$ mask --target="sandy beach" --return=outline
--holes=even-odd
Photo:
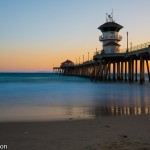
[[[150,150],[150,115],[142,115],[140,116],[130,116],[102,117],[98,119],[88,120],[69,120],[65,121],[45,122],[28,122],[0,123],[0,145],[7,145],[9,150],[136,150]]]

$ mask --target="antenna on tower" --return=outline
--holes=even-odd
[[[106,12],[106,22],[108,22],[108,14]]]
[[[112,8],[112,13],[111,14],[113,23],[114,21],[115,23],[114,16],[113,12],[114,12]]]
[[[113,18],[113,8],[112,11],[110,15],[107,13],[106,14],[106,22],[115,22],[115,20]]]

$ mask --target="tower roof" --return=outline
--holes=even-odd
[[[99,28],[102,32],[111,31],[115,31],[120,32],[118,31],[124,27],[118,24],[113,21],[111,22],[107,22],[98,27],[98,30]]]
[[[74,63],[72,61],[67,59],[67,60],[61,63],[61,64],[72,63]]]

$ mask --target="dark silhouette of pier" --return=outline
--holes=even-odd
[[[80,76],[87,77],[91,78],[92,81],[123,81],[136,82],[139,80],[142,84],[145,80],[145,75],[146,71],[145,66],[147,69],[148,77],[150,82],[150,72],[149,68],[150,52],[150,43],[145,43],[134,47],[128,48],[128,31],[127,34],[127,47],[125,52],[120,52],[120,46],[119,42],[122,40],[122,36],[118,34],[120,29],[124,27],[114,22],[116,21],[113,20],[113,15],[109,15],[107,16],[106,17],[106,23],[105,23],[98,28],[103,33],[101,34],[104,34],[99,37],[99,41],[103,43],[103,49],[99,52],[96,51],[91,61],[86,61],[80,64],[72,64],[72,62],[64,63],[59,67],[55,67],[53,68],[54,72],[58,72],[64,74],[62,75]],[[140,76],[138,79],[138,68],[140,69],[139,72]]]
[[[54,70],[65,75],[82,76],[91,78],[92,81],[111,81],[109,80],[118,81],[127,81],[132,82],[137,81],[139,80],[142,84],[145,80],[145,73],[146,69],[144,68],[147,68],[148,77],[150,82],[150,76],[149,63],[148,63],[150,59],[150,48],[149,43],[146,44],[140,46],[142,47],[138,49],[130,52],[121,53],[109,54],[101,54],[97,52],[93,57],[93,60],[84,62],[83,63],[70,66],[65,66],[55,67]],[[140,74],[140,78],[138,80],[138,68],[140,69],[139,74]]]

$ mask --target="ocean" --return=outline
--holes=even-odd
[[[150,83],[147,81],[142,85],[138,83],[118,82],[91,82],[89,78],[84,78],[72,76],[65,76],[57,74],[49,73],[0,73],[0,122],[27,121],[50,121],[80,119],[94,119],[102,117],[112,116],[131,115],[135,115],[150,114]]]

